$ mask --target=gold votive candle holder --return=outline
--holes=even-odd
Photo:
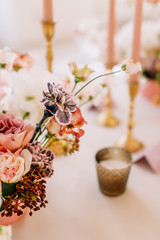
[[[130,153],[126,150],[122,148],[114,147],[110,147],[102,149],[96,153],[96,165],[98,178],[99,186],[101,190],[105,195],[112,196],[117,196],[121,194],[125,191],[131,167],[131,162],[132,158]]]

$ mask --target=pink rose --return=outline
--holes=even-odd
[[[31,160],[32,162],[32,156],[30,152],[26,149],[22,151],[20,156],[15,155],[10,152],[4,152],[6,153],[1,152],[0,155],[0,181],[3,181],[9,183],[20,181],[22,178],[22,176],[30,170]]]
[[[31,141],[32,138],[35,130],[33,126],[29,124],[25,124],[21,119],[16,119],[13,115],[9,114],[4,114],[0,113],[0,146],[2,146],[13,152],[17,151],[20,148],[22,148]]]

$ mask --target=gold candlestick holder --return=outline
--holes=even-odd
[[[50,72],[52,72],[52,64],[53,56],[52,43],[52,39],[54,35],[55,29],[55,22],[46,22],[42,21],[43,32],[47,42],[46,47],[46,53],[47,67]]]
[[[107,127],[113,127],[118,125],[119,124],[119,120],[117,119],[113,116],[111,106],[112,108],[112,100],[111,95],[110,88],[108,85],[108,90],[107,95],[105,101],[105,110],[101,113],[100,114],[97,119],[97,122],[101,125],[103,125]]]
[[[138,91],[139,85],[137,82],[132,82],[130,83],[129,84],[130,103],[130,109],[129,114],[128,127],[128,131],[126,136],[121,137],[119,141],[115,145],[123,148],[127,150],[132,153],[136,152],[143,148],[143,144],[134,138],[132,132],[134,124],[133,118],[134,112],[134,101]]]

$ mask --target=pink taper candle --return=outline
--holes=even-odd
[[[52,5],[52,0],[43,0],[43,21],[46,22],[52,22],[53,20]]]
[[[115,24],[115,0],[108,0],[110,1],[109,4],[109,12],[108,16],[109,14],[108,25],[108,34],[107,51],[107,57],[106,66],[110,68],[111,67],[114,65],[114,40]]]
[[[136,0],[135,16],[134,25],[133,37],[132,54],[132,58],[135,63],[139,61],[140,61],[141,42],[141,29],[142,21],[143,5],[143,0]],[[139,74],[134,74],[136,75],[131,76],[131,80],[134,81],[138,81]]]

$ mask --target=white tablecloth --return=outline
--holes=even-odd
[[[160,240],[160,175],[153,173],[147,164],[140,162],[133,165],[130,174],[126,192],[118,197],[107,197],[101,193],[98,184],[95,165],[95,153],[103,147],[112,146],[126,130],[126,124],[128,116],[128,93],[127,84],[117,76],[116,85],[112,92],[113,98],[115,101],[114,113],[121,121],[121,125],[115,128],[106,128],[96,124],[97,113],[89,111],[85,108],[83,113],[88,123],[85,127],[86,133],[82,138],[80,144],[80,151],[70,156],[64,157],[56,157],[54,164],[55,174],[48,182],[47,189],[47,198],[49,202],[46,208],[34,213],[32,217],[25,215],[20,221],[13,224],[13,240],[88,240]],[[155,107],[149,103],[139,95],[136,100],[135,119],[135,127],[134,132],[135,136],[143,142],[147,148],[160,141],[160,107]]]

